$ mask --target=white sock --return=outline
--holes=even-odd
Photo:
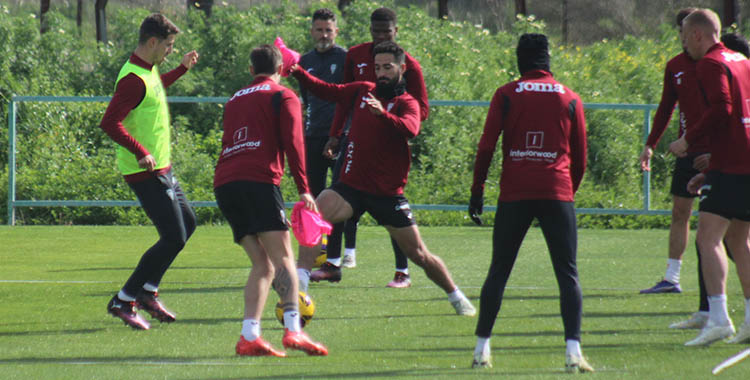
[[[345,248],[344,256],[349,256],[354,257],[356,254],[356,248]]]
[[[328,257],[327,262],[337,267],[340,267],[341,265],[341,261],[342,261],[341,257],[337,257],[339,258],[329,258]]]
[[[117,296],[120,300],[128,302],[132,302],[135,301],[135,298],[127,294],[122,290],[120,290]]]
[[[454,302],[459,300],[466,299],[466,297],[459,288],[457,288],[452,292],[447,294],[450,302]]]
[[[283,316],[284,323],[284,327],[289,330],[293,332],[297,332],[301,331],[300,315],[298,310],[289,310],[284,312],[284,318]]]
[[[474,356],[480,356],[488,357],[490,354],[490,338],[477,337],[477,342],[475,347]]]
[[[396,271],[399,272],[403,273],[407,275],[409,274],[408,268],[396,268]]]
[[[750,325],[750,298],[745,298],[745,322],[743,322],[747,325]]]
[[[261,332],[260,331],[260,321],[255,319],[244,319],[242,323],[242,330],[241,334],[246,340],[251,342],[260,337]]]
[[[306,269],[302,268],[298,268],[297,270],[299,286],[299,291],[305,292],[305,294],[308,290],[308,287],[310,275],[310,271]]]
[[[143,285],[143,289],[149,292],[155,293],[158,291],[158,287],[149,283],[147,283]]]
[[[713,322],[715,325],[722,326],[726,326],[732,323],[730,319],[729,319],[727,307],[727,298],[725,294],[720,294],[722,295],[708,296],[709,308],[709,321]]]
[[[681,260],[672,259],[668,259],[668,263],[667,268],[664,279],[669,282],[673,284],[679,284],[680,280]]]
[[[572,339],[568,339],[567,341],[566,339],[566,356],[569,355],[580,357],[582,357],[582,353],[580,343],[580,341]]]

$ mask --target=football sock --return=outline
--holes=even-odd
[[[356,249],[354,248],[345,248],[345,252],[344,255],[346,256],[350,256],[354,257],[356,253]]]
[[[297,332],[301,331],[300,314],[298,310],[288,310],[284,312],[284,327],[289,330],[293,332]]]
[[[118,298],[122,301],[128,302],[132,302],[135,301],[135,298],[127,294],[122,290],[120,290],[117,295]]]
[[[747,325],[750,325],[750,298],[745,298],[745,319],[744,323]]]
[[[260,321],[251,318],[249,319],[244,319],[242,323],[242,330],[241,334],[246,340],[251,342],[260,337]]]
[[[490,339],[489,337],[483,338],[485,337],[477,337],[477,342],[475,347],[474,356],[489,356],[490,354]]]
[[[571,355],[581,357],[582,355],[580,343],[580,341],[572,339],[568,339],[567,341],[566,339],[566,355]]]
[[[448,294],[449,301],[452,302],[458,301],[466,298],[466,297],[458,287],[452,292]]]
[[[664,279],[669,282],[673,284],[679,284],[680,280],[681,260],[672,259],[668,259],[668,263],[667,268]]]
[[[328,257],[327,262],[337,267],[340,267],[341,265],[341,261],[342,261],[341,257],[336,257],[338,258],[329,258]]]
[[[725,294],[720,294],[722,295],[708,296],[709,306],[709,320],[715,324],[719,326],[725,326],[731,324],[728,314],[727,305],[727,298]]]
[[[297,270],[299,286],[299,291],[306,292],[308,291],[308,287],[310,275],[310,271],[306,269],[302,268],[298,268]]]
[[[143,289],[149,292],[154,293],[158,292],[158,286],[156,286],[150,283],[147,283],[143,285]]]
[[[409,274],[408,268],[396,268],[396,271],[399,272],[403,273],[407,275]]]

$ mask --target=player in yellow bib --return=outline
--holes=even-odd
[[[171,52],[178,29],[171,21],[161,14],[156,13],[147,17],[140,26],[138,47],[123,66],[118,75],[114,94],[103,117],[100,127],[118,144],[116,156],[118,169],[139,200],[144,210],[158,230],[160,239],[144,253],[133,273],[119,292],[108,302],[107,311],[133,328],[145,330],[150,328],[149,323],[136,312],[136,308],[144,310],[161,322],[173,322],[176,316],[164,307],[158,297],[158,288],[162,277],[195,229],[196,223],[195,215],[172,171],[170,157],[170,120],[165,89],[196,64],[199,56],[195,50],[185,54],[179,67],[163,75],[159,74],[158,67]]]

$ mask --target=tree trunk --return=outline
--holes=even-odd
[[[526,0],[515,0],[515,7],[516,11],[515,13],[516,15],[520,14],[525,16],[526,14],[527,16]]]
[[[48,28],[47,23],[46,25],[45,14],[49,11],[50,5],[50,0],[40,0],[40,33],[42,34],[46,32]]]
[[[562,41],[563,45],[567,45],[568,43],[568,26],[569,22],[568,11],[568,0],[562,0]]]
[[[79,31],[79,36],[81,33],[82,22],[83,12],[83,0],[77,0],[77,10],[76,21],[77,27]]]
[[[338,3],[338,7],[339,9],[342,13],[343,14],[346,7],[351,4],[353,0],[339,0]]]
[[[724,3],[723,10],[724,11],[722,23],[725,28],[731,26],[732,24],[736,24],[739,30],[740,24],[740,9],[738,0],[724,0],[723,3]]]
[[[448,0],[438,0],[438,19],[447,19],[449,11],[448,10]]]
[[[97,41],[101,42],[106,44],[108,42],[106,32],[106,14],[105,10],[108,0],[96,0],[95,7],[96,34]]]

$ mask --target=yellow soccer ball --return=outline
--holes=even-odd
[[[304,292],[300,291],[298,300],[300,316],[300,323],[303,328],[312,320],[315,310],[315,306],[313,300]],[[284,322],[283,318],[284,311],[282,307],[281,300],[276,305],[275,312],[277,319],[283,326]]]

